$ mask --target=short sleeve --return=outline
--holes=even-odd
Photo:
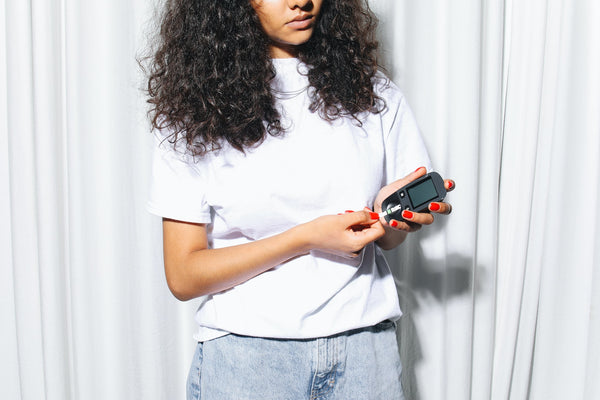
[[[206,194],[207,184],[206,180],[200,172],[197,164],[195,164],[192,158],[176,151],[170,143],[157,137],[155,141],[152,166],[152,173],[149,198],[147,204],[147,210],[151,213],[166,218],[195,223],[209,223],[211,219],[210,208],[206,201]]]
[[[392,82],[388,82],[383,92],[387,108],[382,116],[384,127],[386,131],[385,142],[386,176],[386,185],[407,175],[422,166],[426,167],[429,172],[432,168],[429,156],[414,116],[405,98],[396,86]]]

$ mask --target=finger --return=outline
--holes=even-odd
[[[427,172],[427,171],[426,167],[422,166],[418,168],[413,172],[407,176],[405,177],[408,178],[412,181],[420,177],[425,175]]]
[[[429,204],[428,209],[432,212],[439,214],[442,214],[447,215],[451,213],[452,209],[452,208],[451,204],[442,202],[433,202]]]
[[[352,210],[346,210],[342,213],[343,212],[337,213],[337,215],[341,215],[355,212]]]
[[[422,227],[422,225],[408,221],[398,221],[394,219],[393,219],[389,221],[389,226],[396,230],[404,231],[409,232],[414,232],[418,230]]]
[[[346,210],[342,213],[337,213],[337,215],[341,215],[355,212],[352,210]]]
[[[373,224],[371,225],[361,225],[362,229],[355,230],[354,227],[351,231],[354,240],[356,240],[355,245],[359,248],[363,248],[367,244],[380,238],[385,234],[385,230],[382,224]]]
[[[421,166],[414,171],[410,173],[404,177],[393,182],[388,186],[392,192],[399,189],[409,183],[423,176],[427,173],[427,169],[425,167]]]
[[[422,225],[431,225],[434,221],[434,216],[429,213],[416,213],[409,210],[404,210],[401,215],[404,220]]]
[[[358,214],[363,217],[360,219],[355,219],[347,225],[347,232],[351,234],[354,242],[355,250],[362,249],[365,245],[378,239],[385,234],[385,229],[381,223],[377,223],[379,220],[379,214],[365,210],[346,215],[346,218],[350,217],[354,218],[358,217],[353,214]]]
[[[346,219],[346,223],[348,227],[356,225],[369,225],[373,224],[379,220],[379,214],[371,211],[365,210],[357,211],[351,213],[347,213],[343,214],[344,218]]]
[[[450,179],[446,179],[444,182],[444,185],[447,191],[451,191],[454,190],[455,186],[455,182],[454,181]]]

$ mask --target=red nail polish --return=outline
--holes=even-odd
[[[417,168],[414,172],[416,172],[420,170],[420,169],[424,167],[421,166]]]
[[[448,189],[452,189],[454,185],[452,181],[448,181]]]
[[[370,212],[370,218],[374,220],[379,219],[379,214],[374,212]]]
[[[395,228],[398,226],[398,222],[396,220],[392,220],[390,223],[390,227],[391,226]]]
[[[402,213],[402,217],[405,219],[411,219],[413,218],[413,214],[412,212],[408,210],[404,210]]]
[[[440,205],[437,203],[430,203],[429,208],[432,211],[439,211],[440,209]]]
[[[351,213],[355,211],[352,210],[345,210],[345,213]]]

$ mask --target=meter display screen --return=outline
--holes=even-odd
[[[413,209],[417,209],[424,204],[434,199],[438,196],[435,186],[431,178],[425,180],[419,184],[410,188],[408,188],[407,192],[413,206]]]

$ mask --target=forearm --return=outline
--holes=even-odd
[[[382,237],[384,233],[378,214],[364,211],[340,215],[327,215],[297,226],[277,235],[243,244],[217,249],[209,249],[206,225],[167,219],[163,219],[164,262],[167,280],[170,289],[178,299],[184,300],[229,289],[293,258],[305,254],[314,249],[349,258],[355,257],[364,246]]]
[[[165,248],[165,268],[169,287],[175,296],[181,300],[187,300],[204,295],[215,293],[231,288],[252,278],[292,258],[308,252],[310,247],[305,238],[304,227],[302,225],[271,237],[231,247],[216,249],[203,248],[183,253],[177,252],[169,253],[169,249]]]

